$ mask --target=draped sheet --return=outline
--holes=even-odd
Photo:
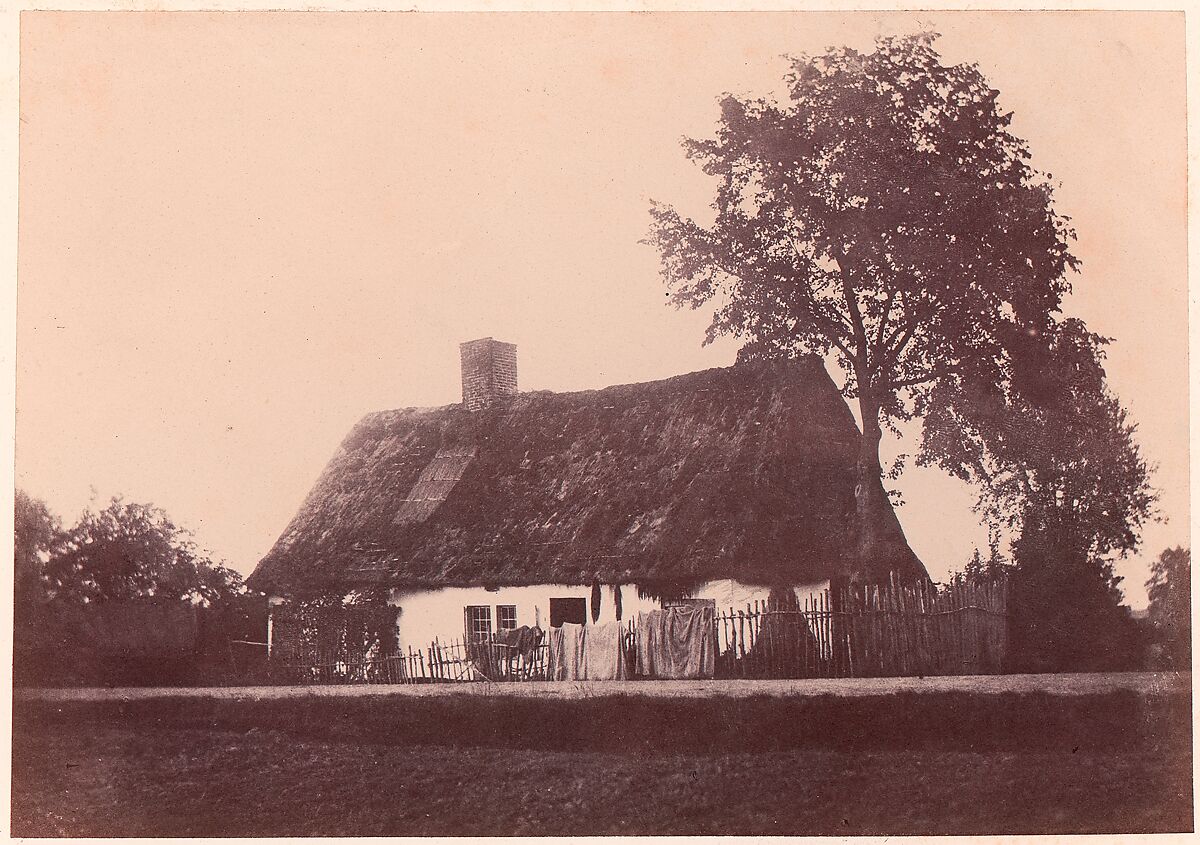
[[[550,637],[548,647],[548,676],[550,680],[586,680],[586,640],[587,632],[585,626],[571,623],[563,623],[559,628],[550,628]]]
[[[694,605],[639,613],[637,622],[638,634],[637,667],[640,675],[647,678],[672,679],[710,678],[714,676],[716,649],[714,623],[716,610],[710,605]]]
[[[639,613],[637,620],[637,673],[644,678],[675,679],[713,678],[715,669],[716,646],[714,625],[715,611],[711,605],[695,605]],[[622,623],[614,622],[589,626],[566,623],[549,631],[548,656],[548,679],[562,681],[587,680],[622,680],[630,677],[624,658]]]
[[[625,665],[622,644],[624,627],[618,621],[590,626],[585,634],[585,667],[587,680],[622,680],[626,678]]]
[[[550,629],[548,647],[548,679],[553,680],[622,680],[627,678],[623,650],[623,625],[615,622],[598,625],[583,626],[565,622],[561,627]]]

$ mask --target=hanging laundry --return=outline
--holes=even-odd
[[[573,677],[569,674],[567,679],[583,680],[587,679],[586,670],[586,658],[587,640],[590,626],[565,623],[563,627],[573,629],[563,632],[569,645],[573,636],[573,647],[568,653],[570,657],[569,665],[573,673]]]
[[[638,613],[638,673],[646,678],[675,679],[712,678],[715,670],[714,609],[711,605],[693,605]]]
[[[530,660],[542,643],[545,634],[538,626],[521,626],[517,628],[499,631],[493,635],[493,642],[509,646],[524,659]]]
[[[623,640],[624,626],[616,622],[590,626],[586,634],[585,643],[585,657],[584,662],[587,680],[622,680],[626,678],[624,655],[622,646]]]
[[[560,627],[551,629],[548,650],[548,677],[552,680],[586,680],[586,630],[584,626],[564,622]]]
[[[664,620],[664,610],[642,611],[638,613],[636,625],[636,649],[637,653],[636,674],[644,678],[650,678],[655,677],[656,664],[662,661],[658,657],[659,650],[658,643]]]
[[[547,659],[546,676],[548,680],[562,680],[564,662],[563,658],[564,648],[564,637],[562,629],[551,627],[548,632],[547,649]]]

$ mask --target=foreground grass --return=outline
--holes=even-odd
[[[19,836],[171,836],[505,834],[823,834],[1064,833],[1174,831],[1190,829],[1190,761],[1182,755],[1164,759],[1152,753],[950,752],[847,752],[812,750],[723,755],[559,752],[379,745],[301,740],[277,731],[242,734],[191,729],[134,731],[126,726],[22,736],[14,743],[13,834]]]
[[[219,728],[243,732],[256,728],[282,728],[294,735],[327,740],[566,751],[662,751],[756,752],[810,748],[838,749],[1039,750],[1057,748],[1081,751],[1144,747],[1168,742],[1190,742],[1190,694],[1148,695],[1119,691],[1101,694],[1065,696],[1046,693],[903,693],[849,697],[830,695],[783,697],[757,696],[734,700],[715,698],[659,698],[628,693],[571,699],[526,698],[506,695],[350,698],[312,696],[283,699],[150,698],[133,701],[25,701],[14,706],[14,728],[91,723],[125,724],[134,727]]]
[[[1073,698],[1037,696],[883,696],[851,702],[832,698],[681,702],[622,697],[575,701],[488,699],[227,701],[157,700],[120,704],[24,704],[14,712],[12,831],[17,836],[90,836],[744,834],[925,834],[1159,832],[1191,830],[1190,700],[1185,697],[1150,699],[1125,694]]]

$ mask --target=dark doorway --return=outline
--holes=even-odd
[[[550,627],[554,628],[561,627],[562,623],[586,624],[587,612],[587,603],[585,598],[550,598]]]

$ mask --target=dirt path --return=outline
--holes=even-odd
[[[421,685],[267,686],[248,687],[29,689],[15,691],[15,700],[71,701],[136,700],[162,698],[274,699],[311,696],[391,696],[505,696],[551,698],[581,698],[618,695],[635,695],[673,697],[724,697],[741,698],[761,695],[787,697],[830,695],[863,697],[904,692],[930,693],[965,692],[988,694],[1046,692],[1058,695],[1085,695],[1127,690],[1146,695],[1170,693],[1191,689],[1190,673],[1112,673],[898,678],[770,680],[562,682],[490,683],[482,682]]]

